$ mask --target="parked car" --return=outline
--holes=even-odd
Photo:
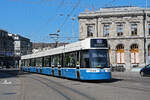
[[[140,70],[140,75],[143,76],[150,76],[150,64],[148,65],[147,65],[143,68]]]

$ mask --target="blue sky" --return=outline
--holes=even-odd
[[[93,9],[97,10],[102,7],[115,6],[134,6],[145,7],[145,0],[0,0],[0,29],[2,29],[6,30],[11,33],[16,33],[31,39],[32,42],[53,42],[50,38],[49,34],[52,33],[56,33],[59,28],[60,30],[60,37],[72,37],[73,26],[73,22],[75,25],[75,37],[78,37],[79,32],[78,27],[79,27],[77,18],[80,12],[84,12],[87,9],[91,10]],[[60,38],[59,41],[62,42],[75,41],[79,38],[68,40],[70,39],[64,38]],[[148,6],[150,6],[150,0],[148,0]],[[76,21],[72,21],[72,17],[74,17]]]

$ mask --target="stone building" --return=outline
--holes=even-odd
[[[82,40],[89,37],[107,37],[110,48],[109,52],[110,54],[110,59],[111,65],[115,67],[120,66],[124,67],[126,70],[130,70],[135,67],[143,67],[144,65],[149,63],[150,49],[150,8],[129,7],[115,7],[111,8],[101,8],[97,11],[87,11],[79,14],[78,18],[79,22],[79,39]]]

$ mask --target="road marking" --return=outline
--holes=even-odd
[[[7,80],[5,80],[0,84],[12,84],[12,82]]]

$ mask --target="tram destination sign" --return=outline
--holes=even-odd
[[[97,48],[100,47],[107,47],[107,40],[105,39],[91,39],[91,47]]]

